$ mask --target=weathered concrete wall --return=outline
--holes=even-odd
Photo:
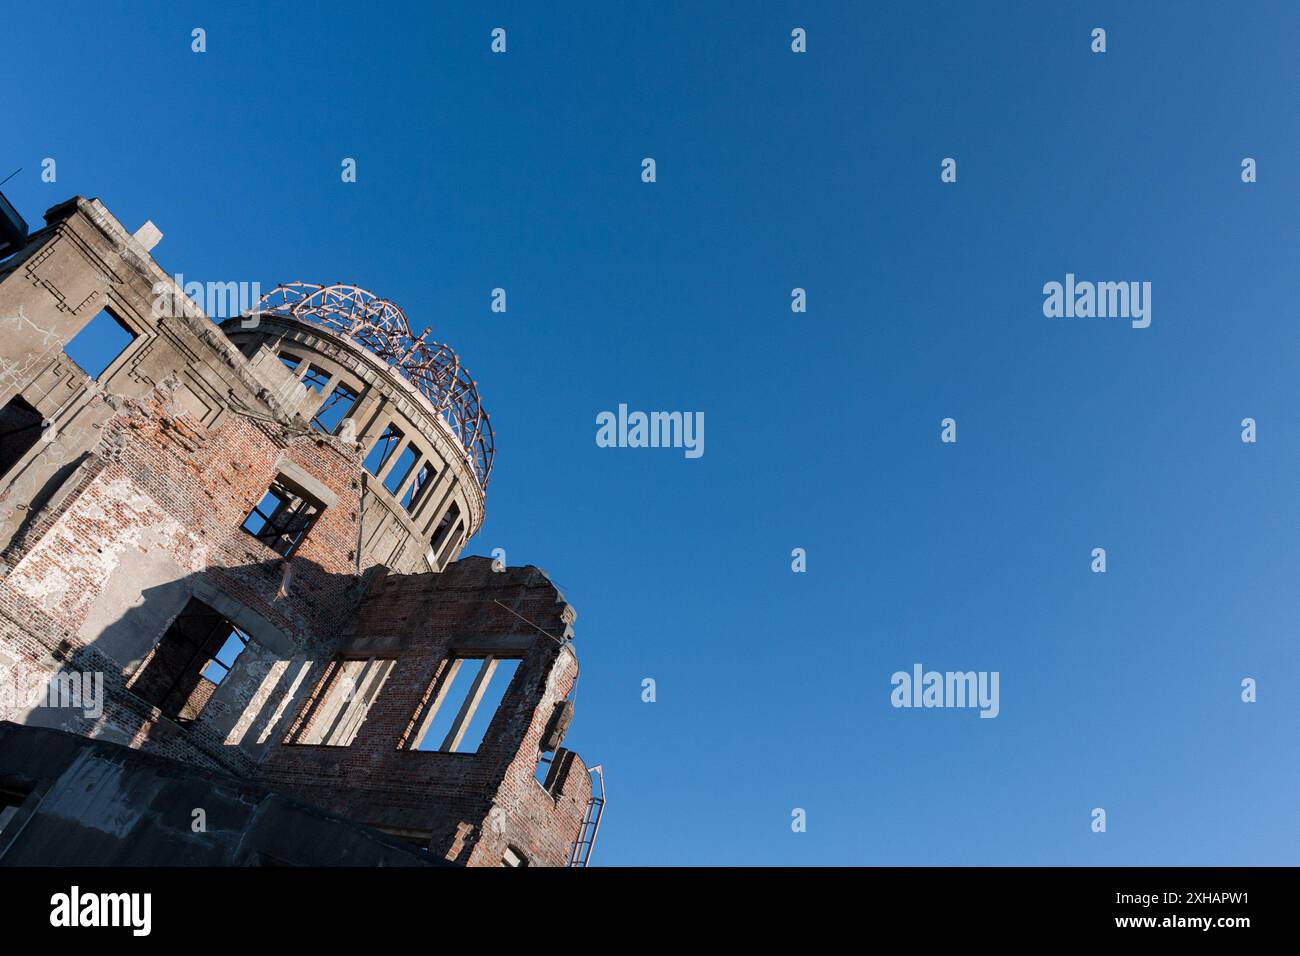
[[[47,227],[32,236],[23,251],[4,263],[0,283],[0,405],[19,395],[37,409],[50,423],[42,440],[0,479],[0,547],[20,532],[32,511],[41,508],[100,439],[100,431],[122,398],[141,398],[163,380],[172,381],[172,401],[201,425],[216,424],[232,404],[288,421],[287,411],[275,405],[248,369],[246,360],[202,314],[174,316],[156,315],[154,288],[175,284],[99,202],[76,198],[51,209],[46,215]],[[88,377],[62,350],[102,309],[108,309],[135,338],[96,381]]]
[[[249,866],[272,865],[317,866],[433,866],[442,863],[433,853],[245,782],[111,744],[89,740],[58,731],[36,729],[0,722],[0,785],[29,793],[17,814],[0,833],[0,866],[84,866],[87,862],[115,866]]]

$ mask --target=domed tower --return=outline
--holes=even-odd
[[[428,327],[416,334],[399,306],[353,285],[292,282],[275,288],[248,314],[221,324],[226,335],[270,381],[283,383],[278,397],[323,433],[356,438],[362,455],[362,519],[358,534],[362,566],[381,565],[402,573],[445,569],[483,524],[485,495],[494,456],[493,434],[474,382],[451,348],[430,340]]]

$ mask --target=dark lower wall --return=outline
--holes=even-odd
[[[0,832],[0,866],[176,866],[284,865],[303,866],[412,866],[447,865],[432,854],[395,838],[231,777],[185,765],[162,757],[60,731],[0,722],[0,788],[11,802],[21,800],[20,808]]]

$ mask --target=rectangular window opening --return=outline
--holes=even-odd
[[[384,430],[365,460],[364,466],[371,475],[377,477],[404,437],[403,432],[390,423]]]
[[[450,534],[461,513],[457,502],[453,501],[449,508],[439,521],[431,540],[431,548],[433,552],[437,553]]]
[[[359,394],[345,384],[339,383],[317,411],[311,422],[314,427],[327,434],[334,434],[342,421],[352,409]]]
[[[463,528],[464,522],[457,522],[455,529],[449,537],[447,543],[437,557],[438,562],[443,565],[447,563],[451,554],[455,553],[463,542],[464,538]]]
[[[110,311],[105,309],[92,318],[64,347],[65,354],[90,377],[97,380],[104,372],[126,349],[136,337],[136,333],[130,329]]]
[[[216,688],[225,679],[250,639],[215,609],[196,599],[191,599],[169,626],[128,686],[135,694],[161,710],[165,716],[182,723],[197,719]]]
[[[338,658],[334,662],[319,699],[308,703],[312,710],[307,727],[298,737],[296,743],[329,746],[348,746],[353,743],[373,704],[396,662],[392,659],[369,658],[365,659],[350,659]]]
[[[438,687],[418,722],[418,728],[409,749],[472,754],[478,750],[495,715],[518,669],[521,660],[485,656],[480,658],[468,657],[453,657],[447,662]]]
[[[384,481],[384,485],[390,493],[396,495],[414,467],[419,454],[414,447],[408,443],[391,469]]]
[[[323,510],[323,505],[280,477],[270,487],[242,524],[243,529],[286,558],[292,555]]]
[[[309,365],[302,379],[302,383],[310,389],[322,394],[331,377],[328,372],[313,365]]]
[[[43,416],[31,405],[19,396],[15,396],[0,411],[0,478],[8,474],[37,442],[44,430],[45,422]]]
[[[535,768],[534,777],[539,785],[545,789],[552,767],[554,759],[554,754],[548,755],[539,752],[537,764]]]
[[[419,503],[422,495],[432,474],[432,467],[430,463],[426,462],[421,465],[415,478],[403,496],[402,505],[408,513],[413,512]]]
[[[215,685],[219,685],[233,668],[235,661],[247,646],[250,638],[237,628],[232,627],[231,631],[221,647],[208,663],[202,673],[203,677]]]
[[[296,373],[301,363],[301,359],[288,353],[280,352],[279,357],[280,361],[291,371]]]

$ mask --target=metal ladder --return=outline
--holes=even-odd
[[[593,793],[588,802],[585,815],[575,840],[571,845],[568,867],[584,867],[588,865],[598,832],[605,801],[605,788],[602,765],[597,765],[587,769],[593,778],[593,782],[599,781],[599,794]]]

